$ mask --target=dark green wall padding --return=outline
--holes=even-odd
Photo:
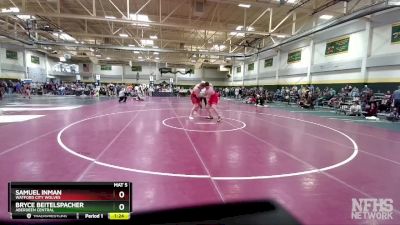
[[[397,89],[400,84],[400,83],[367,83],[368,87],[370,88],[375,92],[385,92],[389,90],[392,92]],[[332,88],[336,90],[339,90],[347,85],[347,83],[335,83],[333,84],[314,84],[315,87],[319,87],[322,90],[326,87]],[[288,86],[290,87],[294,85],[260,85],[259,87],[263,87],[264,89],[273,90],[275,91],[277,88],[281,88],[283,86]],[[359,88],[360,90],[364,87],[365,83],[350,83],[351,86]],[[174,86],[178,86],[182,88],[189,89],[193,87],[193,85],[178,85],[180,84]],[[8,81],[10,80],[15,82],[19,80],[16,79],[0,78],[0,80]],[[257,87],[256,85],[246,85],[244,86],[249,88],[253,87]],[[218,88],[233,87],[231,86],[215,86]],[[93,82],[88,82],[86,81],[82,83],[95,83]],[[119,82],[120,84],[124,84],[124,82]],[[302,85],[296,85],[299,87]]]
[[[375,92],[385,92],[389,90],[392,92],[397,89],[399,85],[400,87],[400,83],[367,83],[368,87],[372,89]],[[314,84],[315,87],[319,87],[322,90],[326,87],[332,88],[336,90],[339,90],[347,85],[347,83],[335,83],[333,84]],[[260,85],[259,87],[263,87],[264,89],[273,90],[275,91],[277,88],[281,88],[283,86],[288,86],[290,87],[294,85]],[[356,87],[361,90],[364,86],[366,84],[362,83],[352,83],[350,84],[352,87]],[[249,87],[249,88],[253,87],[257,87],[256,85],[248,85],[250,86],[245,85],[245,87]],[[299,87],[302,85],[295,85]],[[222,86],[218,86],[216,87],[220,87]],[[177,85],[180,86],[182,85]],[[190,87],[192,86],[187,86]]]

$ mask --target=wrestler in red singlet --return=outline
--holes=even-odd
[[[195,86],[192,91],[191,94],[191,100],[193,104],[199,104],[200,102],[200,93],[202,89],[202,83],[200,83],[196,85]]]
[[[219,96],[218,92],[216,92],[211,84],[210,85],[205,87],[206,89],[206,96],[208,104],[207,104],[206,108],[209,115],[208,119],[213,119],[211,112],[212,110],[218,117],[217,123],[218,121],[219,123],[222,119],[219,113],[216,108],[216,104],[217,105],[219,100]]]
[[[191,99],[193,106],[193,107],[189,116],[189,119],[194,119],[193,116],[194,112],[197,112],[199,108],[200,100],[200,93],[201,91],[204,87],[209,85],[208,82],[202,82],[200,83],[195,85],[192,91],[191,95]]]

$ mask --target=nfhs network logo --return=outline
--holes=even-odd
[[[356,220],[360,219],[369,220],[392,220],[393,218],[393,200],[391,199],[385,199],[367,198],[363,198],[357,199],[353,198],[352,201],[352,213],[351,218]]]

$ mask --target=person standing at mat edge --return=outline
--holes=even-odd
[[[206,97],[208,104],[206,105],[206,109],[208,113],[208,119],[213,119],[211,111],[213,111],[217,116],[218,117],[217,122],[221,122],[222,119],[217,109],[216,108],[217,103],[218,105],[219,97],[219,93],[215,91],[212,85],[210,84],[205,86],[206,92]],[[206,83],[208,83],[207,81]]]
[[[395,92],[394,90],[393,97],[394,105],[396,112],[397,115],[395,116],[399,117],[400,115],[400,86],[398,86],[398,88]]]
[[[127,99],[125,88],[122,88],[119,92],[118,94],[119,98],[119,103],[121,103],[123,101],[125,103]]]
[[[198,110],[200,106],[201,102],[200,101],[200,93],[201,91],[204,87],[209,85],[209,83],[207,82],[202,82],[200,83],[195,85],[193,89],[192,90],[191,95],[191,99],[193,106],[189,116],[189,119],[194,120],[193,115],[195,111],[198,115]]]
[[[23,98],[29,97],[27,98],[31,99],[31,87],[29,83],[25,83],[24,86],[23,94]]]

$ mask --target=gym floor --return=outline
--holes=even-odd
[[[118,103],[117,99],[73,97],[48,97],[34,96],[32,100],[13,97],[0,103],[0,110],[4,111],[0,118],[0,193],[0,209],[7,209],[7,181],[132,181],[134,213],[159,209],[214,203],[261,199],[272,199],[280,203],[304,224],[400,224],[399,168],[400,164],[400,132],[393,129],[338,119],[337,115],[327,116],[304,112],[298,109],[290,110],[276,103],[266,107],[257,107],[223,99],[218,107],[224,117],[221,123],[206,119],[204,110],[193,121],[188,119],[191,107],[190,98],[149,98],[141,102],[129,100],[125,103]],[[352,219],[352,200],[361,198],[388,198],[393,200],[393,220],[376,220]],[[8,210],[0,210],[0,220],[9,220]]]

